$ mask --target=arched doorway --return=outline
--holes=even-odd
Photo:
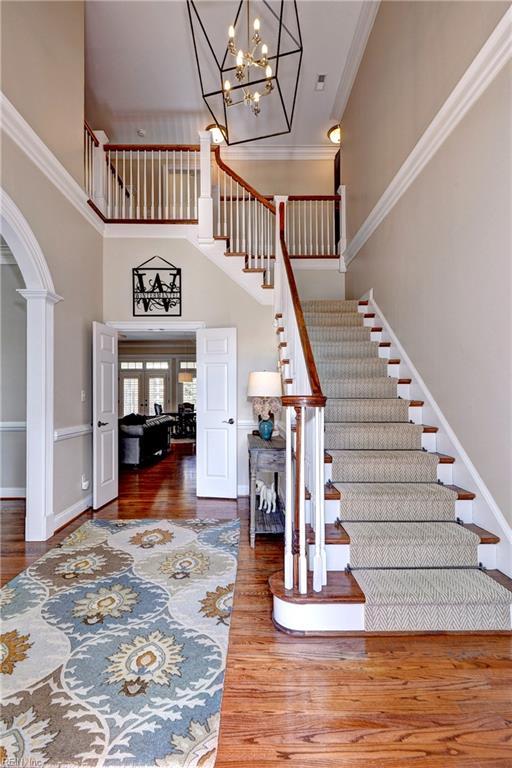
[[[55,293],[53,281],[42,251],[28,223],[17,206],[4,190],[0,188],[0,232],[7,243],[20,269],[26,287],[18,292],[27,300],[27,382],[26,437],[27,452],[26,459],[26,506],[25,539],[29,541],[44,541],[54,533],[53,495],[54,398],[53,389],[54,351],[54,306],[62,298]]]

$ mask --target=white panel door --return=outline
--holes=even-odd
[[[237,494],[237,345],[236,328],[226,328],[214,329],[209,328],[197,331],[197,433],[196,441],[197,459],[197,495],[203,497],[236,498]]]
[[[118,496],[118,392],[117,331],[101,323],[93,322],[93,401],[92,405],[93,423],[93,508],[97,509]]]

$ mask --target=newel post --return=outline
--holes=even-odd
[[[106,133],[100,129],[94,132],[99,144],[98,146],[94,146],[93,155],[93,178],[92,197],[93,201],[103,214],[107,215],[107,202],[106,198],[107,180],[106,178],[107,174],[104,146],[109,143],[109,139]]]
[[[199,131],[200,143],[200,196],[198,202],[198,239],[199,243],[213,243],[213,204],[211,178],[211,135],[210,131]]]

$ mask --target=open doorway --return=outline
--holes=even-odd
[[[168,460],[173,453],[192,456],[191,464],[195,476],[197,385],[196,337],[194,332],[180,333],[162,333],[156,338],[145,338],[143,333],[120,334],[118,345],[118,390],[120,480],[131,471],[145,472],[156,463]]]
[[[185,452],[190,455],[197,497],[235,499],[237,495],[238,446],[237,439],[237,328],[207,328],[201,321],[148,321],[145,325],[138,321],[93,323],[93,497],[95,510],[117,497],[118,483],[128,473],[140,479],[140,488],[151,467],[162,464],[170,456]],[[104,486],[109,491],[102,499],[99,492]]]
[[[20,269],[6,241],[0,236],[0,415],[0,495],[2,510],[25,516],[26,476],[26,341],[27,307],[25,299],[18,292],[25,288],[25,283]]]

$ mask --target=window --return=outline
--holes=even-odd
[[[139,403],[139,378],[129,378],[127,377],[123,379],[123,416],[133,413],[138,413]]]
[[[193,370],[197,369],[197,362],[193,361],[180,361],[180,369],[185,370]]]
[[[157,403],[161,405],[165,410],[165,385],[163,377],[155,376],[149,376],[148,388],[149,390],[149,397],[148,404],[149,412],[152,413],[154,408],[154,404]]]
[[[146,369],[150,369],[167,370],[169,369],[169,363],[166,361],[152,361],[150,362],[146,362],[145,365]]]
[[[135,362],[129,362],[125,361],[120,363],[120,366],[121,370],[142,370],[143,368],[143,362],[139,361]]]
[[[182,402],[191,403],[196,405],[197,397],[197,386],[195,378],[192,382],[182,384]]]

